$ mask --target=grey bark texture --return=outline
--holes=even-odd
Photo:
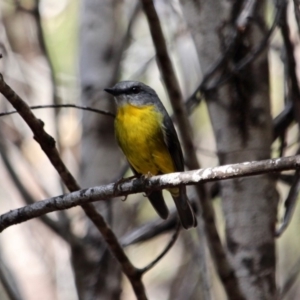
[[[82,103],[88,106],[106,110],[113,111],[114,107],[113,99],[103,92],[104,88],[111,86],[115,83],[120,61],[120,54],[124,35],[121,30],[120,21],[117,17],[117,11],[123,6],[119,1],[101,0],[82,0],[80,24],[80,80],[82,95]],[[111,182],[119,176],[122,162],[122,156],[114,137],[113,119],[105,116],[100,116],[95,114],[83,113],[82,122],[83,126],[82,141],[82,155],[81,186],[86,187]],[[86,240],[98,240],[97,244],[90,244],[84,249],[73,249],[73,263],[78,291],[80,298],[85,300],[100,299],[119,299],[121,291],[121,272],[118,264],[108,251],[105,244],[100,238],[93,225],[89,224]],[[130,217],[126,217],[125,205],[119,201],[118,203],[101,203],[97,204],[97,208],[107,219],[116,234],[121,235],[128,228]]]
[[[275,253],[274,232],[276,217],[278,196],[271,175],[263,175],[250,178],[245,178],[223,181],[221,183],[221,191],[223,210],[226,223],[226,239],[229,256],[235,270],[242,291],[246,299],[276,299],[275,270]],[[222,87],[211,91],[205,95],[215,136],[220,164],[237,163],[243,161],[266,159],[270,157],[270,149],[272,141],[272,126],[270,110],[267,51],[265,51],[243,71],[233,76],[229,82]],[[233,6],[238,4],[231,3],[232,7],[225,1],[191,1],[181,0],[184,16],[192,34],[197,49],[202,71],[204,75],[222,54],[222,42],[220,38],[220,29],[230,27],[230,18],[234,12]],[[234,50],[234,54],[228,58],[229,64],[237,61],[259,43],[266,31],[266,26],[259,26],[255,24],[250,24],[250,28],[244,33]],[[256,7],[255,16],[260,24],[264,24],[263,9],[264,3],[262,2]]]

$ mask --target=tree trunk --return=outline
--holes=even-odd
[[[223,210],[226,223],[226,238],[229,256],[246,299],[276,299],[275,270],[275,252],[274,233],[276,218],[278,196],[275,187],[275,182],[269,174],[250,178],[221,181],[221,190]],[[268,61],[266,50],[260,56],[239,73],[233,75],[226,85],[220,88],[209,91],[205,95],[216,141],[220,164],[225,164],[269,158],[272,139],[272,121],[270,111]],[[195,42],[203,74],[205,74],[223,53],[222,44],[219,33],[221,28],[232,29],[236,21],[229,20],[234,18],[240,8],[238,3],[232,3],[232,8],[224,1],[193,1],[181,0],[184,16],[190,29]],[[230,72],[230,66],[234,65],[257,46],[266,32],[266,28],[263,15],[264,2],[260,2],[255,11],[256,24],[250,24],[249,28],[239,36],[235,45],[228,57],[223,69],[224,73]]]

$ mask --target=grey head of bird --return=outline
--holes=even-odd
[[[113,95],[115,99],[117,106],[121,106],[127,104],[131,104],[136,106],[140,106],[150,104],[156,104],[160,101],[155,91],[150,87],[140,82],[136,81],[121,81],[116,84],[111,88],[107,88],[103,90]]]

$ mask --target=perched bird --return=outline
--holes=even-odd
[[[159,175],[175,172],[184,171],[184,166],[182,150],[172,121],[162,103],[153,89],[143,83],[134,81],[123,81],[116,84],[114,87],[105,89],[105,91],[113,95],[115,99],[117,110],[115,121],[115,134],[119,145],[136,175],[144,174]],[[182,226],[186,229],[197,226],[196,217],[187,197],[185,186],[168,189],[175,203]],[[153,207],[161,218],[166,219],[169,213],[161,191],[153,191],[147,195]]]

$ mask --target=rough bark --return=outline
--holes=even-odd
[[[229,180],[221,182],[221,189],[223,210],[226,222],[226,237],[229,256],[232,262],[242,290],[247,299],[275,299],[276,295],[275,274],[275,254],[274,231],[278,196],[275,187],[275,183],[268,174],[251,178]],[[241,72],[233,76],[225,86],[205,94],[216,141],[220,164],[236,163],[242,161],[266,159],[270,156],[270,149],[272,141],[272,126],[270,110],[267,51],[264,51],[257,59]],[[229,26],[229,14],[234,15],[233,4],[223,1],[191,1],[181,0],[184,15],[194,39],[203,73],[207,72],[222,54],[222,43],[220,39],[220,28]],[[242,36],[234,48],[234,52],[228,59],[228,66],[235,63],[255,47],[264,35],[266,30],[264,25],[260,26],[252,24]],[[264,24],[263,15],[263,3],[260,3],[255,12],[255,16],[260,24]]]
[[[115,83],[120,60],[121,43],[123,35],[121,31],[118,11],[121,7],[120,1],[98,0],[83,0],[81,10],[80,60],[80,76],[82,96],[82,104],[106,110],[113,111],[113,100],[103,93],[103,89]],[[83,113],[82,155],[81,183],[84,188],[98,184],[104,184],[112,181],[119,175],[122,157],[114,138],[113,119],[105,116],[94,115],[90,113]],[[119,299],[121,291],[121,273],[116,261],[107,250],[104,242],[99,240],[97,245],[93,244],[88,246],[84,249],[73,248],[72,254],[77,286],[80,299]],[[128,226],[128,220],[123,203],[115,203],[112,208],[111,204],[101,203],[97,205],[102,214],[112,221],[111,226],[116,234],[122,234]],[[93,225],[89,224],[86,240],[95,240],[100,236],[93,230]]]

